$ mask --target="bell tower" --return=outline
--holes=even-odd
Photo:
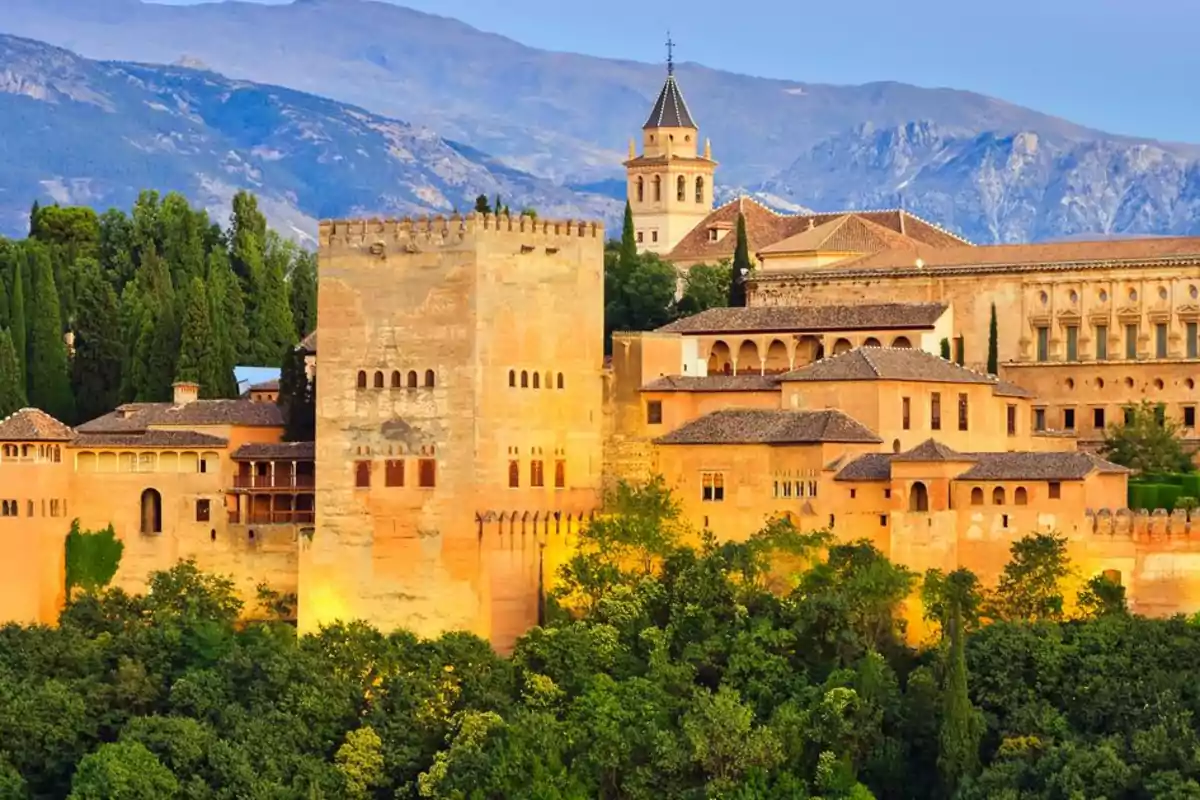
[[[631,206],[639,252],[669,253],[679,241],[711,212],[713,205],[713,177],[717,163],[711,159],[711,146],[706,140],[702,154],[699,150],[698,128],[689,111],[674,75],[673,43],[668,36],[667,77],[642,131],[642,151],[639,156],[634,140],[630,139],[629,158],[624,164],[627,171],[627,196]]]

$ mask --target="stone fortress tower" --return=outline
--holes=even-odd
[[[540,591],[569,552],[571,533],[599,506],[602,463],[603,226],[593,223],[473,215],[413,220],[324,222],[320,229],[320,354],[317,364],[317,532],[300,552],[299,627],[307,632],[336,619],[363,618],[383,629],[404,628],[428,636],[455,629],[472,630],[503,649],[538,620]]]
[[[711,145],[705,141],[703,155],[698,154],[699,132],[674,76],[673,43],[668,39],[668,75],[649,117],[643,127],[642,154],[638,155],[632,138],[629,147],[629,158],[624,165],[627,171],[627,196],[631,206],[639,250],[663,254],[670,252],[681,239],[709,215],[713,206],[713,178],[717,163],[711,158]]]

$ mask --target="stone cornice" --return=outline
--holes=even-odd
[[[1110,269],[1147,269],[1200,266],[1200,254],[1193,256],[1183,256],[1147,259],[1067,261],[1061,262],[942,266],[853,268],[815,270],[811,269],[779,270],[774,272],[762,271],[753,277],[752,283],[809,283],[818,281],[926,277],[946,277],[963,275],[1024,274],[1048,272],[1090,271]]]

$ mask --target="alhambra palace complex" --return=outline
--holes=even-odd
[[[141,591],[149,573],[191,556],[205,570],[232,576],[252,608],[257,583],[297,594],[300,630],[351,617],[431,635],[450,629],[470,629],[504,648],[538,619],[540,599],[612,480],[662,474],[693,525],[733,539],[748,536],[771,515],[788,513],[802,529],[829,527],[840,540],[870,538],[887,556],[916,570],[965,566],[994,581],[1015,539],[1036,529],[1064,533],[1082,580],[1103,571],[1121,581],[1135,610],[1152,615],[1200,610],[1200,519],[1123,509],[1128,473],[1092,453],[1125,402],[1161,401],[1194,441],[1200,392],[1200,238],[1171,238],[979,247],[899,209],[782,216],[745,197],[713,209],[715,161],[670,73],[626,167],[638,243],[682,268],[732,257],[737,215],[743,213],[755,265],[745,308],[715,308],[649,332],[615,334],[610,360],[603,351],[605,230],[595,223],[487,216],[322,222],[319,230],[319,330],[303,342],[318,380],[316,443],[281,443],[282,419],[270,393],[237,400],[198,400],[196,385],[178,384],[174,403],[126,405],[74,429],[28,408],[0,422],[0,530],[9,546],[0,565],[0,619],[52,622],[64,600],[64,536],[74,518],[87,530],[113,525],[126,546],[116,584]],[[997,309],[1000,377],[985,373],[992,304]],[[938,357],[941,340],[952,342],[961,366]]]

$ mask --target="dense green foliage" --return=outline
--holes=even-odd
[[[0,411],[20,397],[69,423],[92,419],[122,402],[170,400],[172,382],[181,377],[201,382],[203,397],[229,397],[237,394],[233,368],[238,364],[280,365],[280,354],[316,326],[316,257],[270,231],[253,195],[237,194],[228,232],[212,222],[205,211],[191,208],[182,195],[142,192],[129,215],[114,209],[99,216],[89,208],[33,205],[28,239],[0,241],[0,351],[8,341],[18,364],[0,383]]]
[[[65,540],[65,582],[68,595],[77,588],[87,592],[95,592],[107,586],[116,574],[124,548],[124,543],[118,539],[112,526],[100,531],[83,531],[75,519]]]
[[[1141,474],[1189,472],[1195,470],[1191,458],[1183,449],[1181,433],[1177,422],[1167,416],[1163,405],[1149,400],[1143,400],[1137,404],[1129,404],[1124,407],[1125,418],[1121,424],[1112,424],[1107,428],[1101,450],[1105,458]]]
[[[778,519],[744,542],[720,542],[706,532],[695,547],[675,501],[659,481],[643,488],[619,486],[608,500],[610,512],[588,526],[547,603],[546,622],[520,638],[510,658],[496,656],[485,642],[459,632],[430,641],[346,623],[303,638],[279,621],[235,624],[241,608],[228,581],[201,573],[189,562],[153,576],[144,597],[111,590],[74,595],[56,628],[0,628],[0,796],[7,798],[525,798],[856,798],[1108,798],[1126,800],[1200,797],[1199,693],[1192,673],[1200,652],[1200,627],[1183,619],[1149,620],[1129,615],[1119,586],[1099,578],[1087,583],[1074,617],[1059,609],[1065,560],[1057,536],[1021,539],[997,592],[984,592],[969,571],[926,574],[920,592],[926,613],[943,635],[923,650],[905,645],[900,612],[920,580],[865,542],[833,543],[825,533],[804,534]]]
[[[728,305],[732,307],[746,306],[746,286],[752,270],[752,264],[750,257],[744,215],[739,211],[736,227],[736,235],[735,252],[732,264],[732,272]]]
[[[939,347],[939,353],[942,358],[947,361],[951,360],[951,347],[950,340],[944,337],[940,340]]]
[[[289,347],[284,356],[281,372],[278,401],[285,421],[284,440],[290,442],[315,440],[315,421],[316,382],[314,377],[311,381],[306,373],[304,353],[295,347]]]
[[[20,378],[20,367],[9,330],[0,328],[0,419],[26,406],[26,398],[24,390],[24,383]]]
[[[994,375],[998,375],[998,327],[996,307],[994,302],[992,302],[990,312],[987,361],[987,373]]]

